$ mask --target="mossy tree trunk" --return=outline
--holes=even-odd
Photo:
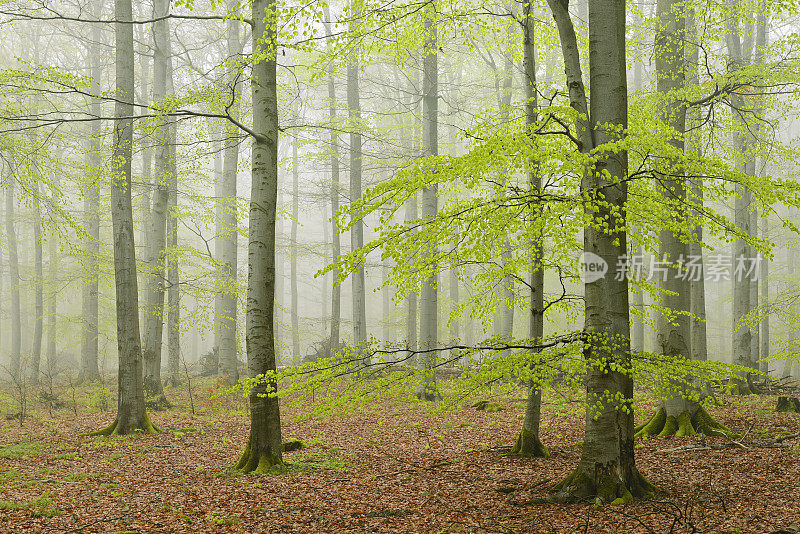
[[[276,63],[277,43],[275,0],[254,0],[252,4],[253,48],[260,58],[252,67],[252,97],[254,141],[252,155],[252,184],[249,219],[248,278],[246,321],[246,342],[250,377],[264,376],[249,393],[250,418],[251,426],[247,445],[236,465],[237,469],[246,472],[263,473],[276,464],[282,464],[281,424],[278,398],[274,395],[277,385],[274,376],[276,365],[274,322],[276,273],[275,268],[275,248],[278,169],[278,124]]]
[[[525,105],[526,126],[533,128],[538,118],[538,105],[536,87],[536,76],[534,18],[531,4],[527,3],[523,8],[523,71],[525,75],[526,100]],[[529,389],[523,425],[516,442],[512,448],[512,453],[527,457],[549,457],[549,452],[539,438],[541,403],[541,388],[533,382]],[[543,249],[541,240],[534,240],[531,244],[532,257],[530,279],[530,300],[529,337],[535,341],[543,338],[544,315],[544,282]],[[528,175],[533,198],[542,190],[541,177],[532,160],[533,167]],[[541,204],[533,203],[531,221],[538,221],[541,217]]]

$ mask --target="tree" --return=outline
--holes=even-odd
[[[101,144],[102,123],[99,118],[90,122],[90,130],[87,136],[86,164],[88,181],[85,185],[83,209],[84,226],[87,234],[83,246],[85,253],[85,269],[89,276],[83,282],[82,304],[81,380],[92,381],[99,379],[98,358],[99,296],[99,282],[98,278],[100,246],[100,185],[99,180],[102,175]],[[103,71],[100,47],[100,26],[93,23],[91,33],[91,43],[88,47],[87,53],[91,78],[90,92],[92,96],[90,104],[91,112],[94,117],[101,117],[100,82]],[[101,8],[98,1],[91,2],[92,15],[97,17]]]
[[[237,186],[239,151],[237,136],[238,131],[233,124],[226,124],[223,146],[223,167],[219,185],[218,204],[220,215],[218,222],[217,238],[215,242],[217,259],[222,263],[223,288],[218,296],[219,304],[219,316],[216,321],[219,365],[219,375],[231,384],[238,381],[238,344],[237,340],[238,280],[238,196]],[[241,69],[236,58],[241,53],[242,45],[240,38],[239,21],[229,19],[226,23],[226,41],[228,61],[228,82],[231,91],[230,112],[234,117],[238,117],[240,95],[241,91],[239,80]],[[228,7],[233,8],[235,3],[230,3]]]
[[[298,245],[297,247],[299,208],[299,161],[297,147],[297,139],[292,144],[292,166],[293,180],[292,189],[293,193],[292,198],[292,223],[291,227],[290,260],[291,308],[292,350],[293,363],[298,364],[300,360],[300,342],[299,323],[298,300],[298,279],[297,267]]]
[[[116,301],[117,339],[119,363],[118,380],[118,409],[115,421],[107,428],[97,431],[94,435],[125,434],[138,430],[153,433],[158,430],[151,422],[145,410],[138,308],[138,295],[133,217],[131,197],[131,169],[133,134],[134,63],[132,12],[131,0],[115,0],[115,59],[116,83],[114,133],[112,153],[112,170],[111,201]]]
[[[8,167],[9,174],[7,178],[6,195],[6,208],[5,212],[6,224],[6,235],[8,251],[9,275],[11,301],[10,305],[11,321],[10,370],[13,378],[19,379],[21,360],[21,335],[20,284],[19,261],[15,217],[15,180],[13,163],[9,162]]]
[[[595,223],[584,228],[584,250],[613,265],[626,253],[625,206],[627,199],[627,151],[611,147],[622,138],[622,129],[627,126],[627,93],[625,39],[625,4],[623,0],[589,0],[589,29],[590,101],[587,106],[574,30],[568,11],[568,0],[547,0],[558,27],[567,76],[570,103],[577,113],[580,150],[592,153],[596,161],[585,173],[581,186],[587,218]],[[632,398],[633,383],[630,371],[630,332],[627,278],[604,277],[585,285],[585,319],[583,349],[586,366],[585,378],[587,402],[583,445],[579,465],[568,477],[553,487],[559,500],[596,499],[621,502],[650,493],[652,488],[635,466]]]
[[[359,49],[355,45],[350,51],[347,64],[347,101],[350,123],[350,204],[356,203],[362,198],[362,171],[363,161],[361,125],[361,111],[359,81]],[[352,274],[353,324],[354,332],[353,345],[360,348],[367,341],[366,302],[364,266],[362,262],[354,270]],[[351,250],[357,250],[364,246],[363,232],[364,224],[360,217],[355,217],[351,224],[350,232],[351,238]],[[351,0],[351,32],[354,36],[357,30],[356,21],[359,15],[358,0]],[[363,363],[368,363],[368,359],[364,359]]]
[[[441,398],[437,389],[434,371],[438,341],[438,268],[436,260],[437,246],[435,242],[430,241],[426,253],[426,267],[428,274],[427,278],[423,283],[420,295],[420,348],[423,354],[423,373],[421,382],[416,391],[416,396],[427,401],[432,401]],[[427,156],[438,156],[438,60],[437,29],[435,2],[426,8],[423,33],[424,37],[423,52],[423,153]],[[431,220],[438,215],[438,188],[435,183],[423,189],[421,198],[422,218]]]
[[[144,363],[144,387],[146,394],[160,403],[166,402],[161,381],[161,365],[163,340],[166,245],[166,231],[170,191],[170,162],[169,129],[168,116],[159,117],[156,133],[158,144],[156,150],[154,183],[155,187],[149,225],[147,259],[150,271],[147,280],[147,305],[145,315],[145,330],[143,355]],[[155,0],[153,10],[155,18],[161,18],[153,24],[154,57],[153,64],[153,100],[155,106],[163,106],[167,97],[168,75],[171,71],[168,65],[172,62],[168,18],[162,18],[169,14],[169,0]]]
[[[275,0],[252,0],[253,37],[252,98],[254,140],[252,154],[252,185],[249,216],[248,277],[246,323],[246,342],[250,377],[257,379],[249,394],[250,416],[251,426],[247,445],[236,465],[237,469],[247,472],[265,473],[272,466],[283,463],[279,403],[275,394],[277,386],[274,330],[275,272],[275,231],[278,172],[278,124],[276,56],[277,50],[277,16]]]
[[[524,4],[521,24],[523,32],[523,69],[525,85],[525,121],[527,129],[532,130],[538,121],[538,100],[536,80],[535,21],[531,4]],[[549,452],[539,438],[541,406],[541,386],[532,381],[530,385],[522,428],[512,449],[512,453],[527,457],[549,457]],[[531,242],[532,256],[530,278],[530,299],[529,332],[530,339],[537,343],[544,338],[544,290],[543,239]],[[541,193],[542,187],[541,175],[536,171],[536,165],[532,163],[532,169],[528,177],[533,198]],[[541,204],[533,201],[531,223],[534,223],[543,216]]]

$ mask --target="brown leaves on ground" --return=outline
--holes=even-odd
[[[295,409],[284,409],[284,439],[301,438],[304,448],[285,454],[286,470],[263,476],[243,476],[230,471],[247,440],[248,420],[242,403],[204,401],[202,412],[195,417],[180,409],[152,414],[153,422],[165,431],[153,436],[91,438],[80,434],[102,427],[114,416],[108,412],[75,416],[66,407],[55,411],[53,421],[42,414],[31,417],[21,429],[16,421],[0,423],[0,532],[87,533],[433,532],[562,533],[800,532],[800,455],[796,439],[785,447],[662,452],[683,445],[704,442],[702,437],[637,442],[638,468],[660,489],[654,500],[596,510],[592,505],[532,504],[574,468],[580,453],[583,412],[578,404],[544,405],[542,438],[553,454],[551,459],[522,459],[506,455],[520,428],[524,404],[522,390],[518,399],[496,399],[504,409],[496,414],[473,410],[467,401],[457,413],[430,416],[424,404],[387,400],[381,405],[363,409],[358,415],[292,422]],[[710,410],[725,426],[763,440],[798,431],[799,415],[774,413],[775,397],[729,397],[726,406]],[[638,405],[637,419],[647,418],[654,405]],[[705,443],[723,443],[725,438],[707,438]],[[179,390],[167,391],[171,399],[179,398]]]

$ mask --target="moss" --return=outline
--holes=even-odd
[[[272,468],[284,464],[280,453],[274,453],[270,454],[265,452],[258,453],[248,444],[234,468],[242,473],[265,474]]]
[[[160,432],[160,429],[152,423],[146,410],[143,415],[143,419],[140,426],[129,429],[132,432],[141,432],[149,434],[154,434]],[[108,426],[104,428],[87,434],[89,436],[100,436],[123,435],[127,432],[122,432],[118,424],[118,417]]]
[[[660,408],[647,423],[637,428],[636,437],[644,437],[656,435],[660,437],[674,436],[678,437],[702,434],[713,436],[732,436],[736,434],[714,419],[701,405],[692,416],[689,411],[685,411],[677,416],[666,416],[664,408]]]
[[[616,505],[630,502],[637,498],[651,498],[656,488],[639,473],[634,466],[631,480],[623,482],[618,475],[617,465],[612,463],[604,465],[598,464],[592,467],[587,468],[581,465],[562,481],[551,488],[551,492],[556,494],[547,501],[552,502],[577,502],[594,501],[595,506],[602,506],[604,502]]]
[[[775,410],[775,412],[784,413],[800,413],[800,401],[798,398],[794,397],[779,396]]]
[[[523,428],[520,433],[514,445],[511,450],[511,453],[520,456],[530,458],[534,457],[549,458],[550,454],[546,446],[541,441],[536,433]]]
[[[664,408],[660,407],[652,417],[645,423],[635,429],[635,435],[638,437],[656,435],[663,429],[666,418],[666,413]]]

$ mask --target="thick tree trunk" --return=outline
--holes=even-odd
[[[350,200],[351,204],[358,202],[362,195],[362,152],[361,117],[359,81],[359,69],[358,50],[353,50],[347,63],[347,100],[349,112],[350,124]],[[353,270],[351,277],[352,284],[354,343],[356,347],[362,347],[367,338],[365,285],[364,264],[360,263]],[[363,247],[363,220],[357,217],[352,221],[351,232],[351,250],[356,250]],[[362,361],[362,365],[367,365],[370,357],[365,357]]]
[[[297,139],[292,144],[293,161],[292,218],[290,252],[291,317],[292,337],[292,356],[294,365],[299,365],[301,361],[300,344],[298,298],[298,248],[297,244],[298,234],[299,202],[299,160],[297,148]]]
[[[6,235],[9,263],[9,288],[11,304],[10,308],[11,322],[10,371],[13,377],[19,377],[21,361],[21,315],[20,292],[19,286],[20,281],[18,247],[17,240],[15,218],[15,209],[16,203],[15,192],[16,186],[13,169],[10,169],[6,191]]]
[[[423,374],[421,382],[417,387],[416,394],[418,398],[429,401],[438,400],[440,396],[436,384],[434,369],[437,360],[438,328],[438,299],[437,290],[438,268],[436,261],[436,243],[432,241],[427,244],[428,249],[425,253],[426,268],[430,270],[428,277],[423,283],[420,298],[421,302],[420,317],[420,350],[424,351],[422,356]],[[424,20],[423,79],[423,149],[426,156],[438,156],[438,54],[436,13],[432,8]],[[438,186],[434,184],[422,190],[422,217],[426,220],[432,220],[437,216],[438,206]]]
[[[249,218],[248,249],[248,278],[246,324],[246,341],[249,373],[252,378],[262,375],[266,377],[254,386],[249,395],[251,429],[247,445],[235,467],[245,472],[263,473],[276,464],[282,464],[281,424],[278,397],[269,394],[278,388],[273,374],[276,368],[274,329],[275,277],[275,243],[278,173],[278,115],[276,63],[277,43],[276,19],[268,14],[275,13],[275,0],[252,0],[253,49],[267,55],[252,66],[252,92],[253,128],[257,136],[253,142],[252,165],[252,183]]]
[[[85,261],[85,270],[88,274],[88,279],[84,281],[82,291],[81,381],[93,381],[99,379],[98,358],[99,340],[98,336],[99,314],[99,282],[98,278],[100,245],[99,237],[100,213],[100,191],[98,180],[101,174],[100,168],[102,164],[101,145],[102,124],[100,120],[93,120],[90,126],[86,164],[89,180],[85,187],[83,211],[84,223],[88,237],[84,239]],[[92,24],[92,43],[89,47],[88,53],[91,77],[91,111],[93,116],[97,117],[101,115],[100,87],[99,82],[103,74],[103,65],[99,48],[101,40],[100,25]],[[91,3],[94,16],[99,17],[100,8],[98,0]]]
[[[157,139],[154,182],[155,188],[151,213],[147,255],[149,274],[147,280],[144,345],[143,349],[144,371],[144,388],[147,395],[156,399],[158,403],[164,401],[161,377],[161,368],[164,316],[166,225],[169,197],[170,170],[169,165],[169,129],[168,118],[164,117],[160,121],[155,135]],[[153,23],[154,53],[153,97],[154,105],[159,106],[167,95],[168,74],[171,58],[169,24],[167,18]],[[153,12],[155,17],[165,17],[169,12],[169,0],[155,0]]]
[[[116,301],[117,335],[119,361],[118,384],[118,413],[113,424],[95,434],[126,434],[136,430],[155,433],[156,429],[145,412],[138,307],[138,296],[133,218],[131,196],[131,167],[133,136],[133,122],[130,118],[133,114],[134,77],[133,29],[131,0],[115,0],[116,83],[114,132],[112,161],[114,165],[112,169],[111,204],[113,237]]]
[[[538,101],[536,87],[535,21],[532,6],[528,3],[523,6],[523,68],[526,94],[525,109],[526,125],[530,131],[534,128],[538,118]],[[549,452],[540,439],[541,388],[537,383],[531,383],[528,396],[522,429],[511,452],[528,457],[549,457]],[[532,256],[530,278],[530,300],[529,337],[535,342],[542,339],[544,334],[544,283],[543,244],[540,238],[531,243]],[[532,168],[529,174],[529,179],[532,195],[540,194],[542,187],[541,176],[532,160]],[[538,221],[542,215],[541,204],[533,203],[531,221]]]
[[[224,284],[219,296],[219,316],[217,324],[218,372],[230,385],[238,381],[238,343],[237,339],[238,287],[238,201],[237,183],[239,158],[238,129],[226,123],[223,145],[224,151],[219,200],[221,213],[218,224],[217,258],[222,264]],[[242,51],[242,42],[240,38],[239,21],[231,20],[227,22],[227,56],[233,58]],[[234,117],[238,117],[239,101],[241,90],[237,82],[239,71],[231,71],[229,77],[233,101],[230,112]],[[228,7],[234,7],[232,2]]]
[[[579,465],[573,473],[553,488],[561,501],[594,498],[603,501],[621,502],[652,492],[652,487],[639,473],[635,465],[632,410],[633,384],[630,374],[630,330],[627,281],[606,277],[585,285],[585,302],[586,308],[584,354],[587,365],[586,379],[587,405],[583,446]],[[617,128],[607,129],[600,125],[627,126],[627,89],[625,55],[625,4],[623,0],[589,0],[590,83],[591,101],[589,112],[591,129],[584,132],[579,118],[579,137],[584,151],[618,141],[619,135]],[[598,153],[599,161],[583,176],[582,189],[587,198],[586,212],[596,221],[605,221],[611,229],[625,228],[627,153],[623,151]],[[571,103],[577,109],[586,107],[574,35],[565,0],[548,0],[559,28],[567,73]],[[627,251],[625,230],[606,232],[591,224],[584,231],[584,251],[597,255],[611,266]],[[592,199],[600,187],[604,192],[604,202],[598,204]]]

